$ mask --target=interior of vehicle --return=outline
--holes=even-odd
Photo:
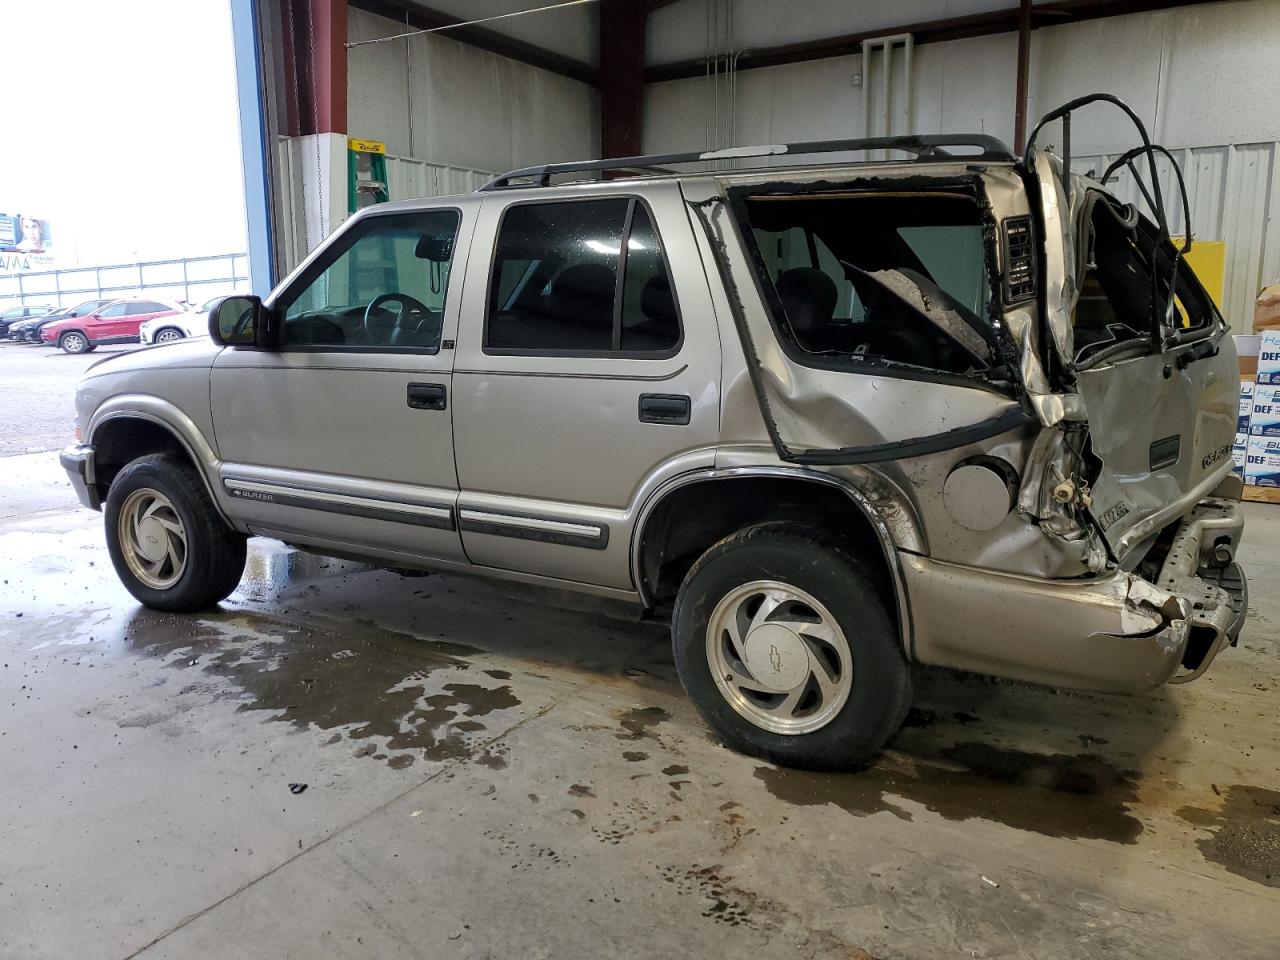
[[[1090,196],[1081,290],[1074,314],[1075,363],[1080,366],[1155,348],[1154,332],[1163,321],[1169,303],[1170,281],[1177,274],[1171,329],[1194,330],[1206,326],[1214,316],[1213,304],[1186,263],[1175,265],[1177,250],[1160,239],[1155,226],[1132,208],[1094,191]]]
[[[507,211],[501,224],[492,275],[484,343],[487,350],[520,352],[533,351],[652,354],[671,350],[679,343],[679,317],[663,253],[645,204],[625,197],[588,201],[517,204]]]
[[[284,311],[283,336],[285,346],[337,346],[378,349],[421,349],[438,347],[441,334],[444,306],[459,214],[450,209],[370,217],[358,224],[328,260],[318,263],[300,281],[295,298],[278,304]]]
[[[836,359],[903,364],[960,374],[981,372],[992,365],[994,337],[985,313],[990,291],[980,210],[967,195],[843,191],[800,195],[765,194],[746,197],[745,207],[755,245],[777,298],[776,308],[793,343],[808,353]]]

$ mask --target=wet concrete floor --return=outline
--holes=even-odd
[[[407,577],[253,541],[248,575],[221,609],[186,617],[143,610],[118,585],[103,545],[99,515],[77,508],[51,454],[0,458],[0,958],[251,957],[866,957],[1280,957],[1280,507],[1252,504],[1246,552],[1255,609],[1239,649],[1225,652],[1206,679],[1139,698],[1073,694],[944,673],[924,673],[909,723],[880,759],[860,773],[822,776],[779,769],[719,747],[678,688],[665,623],[638,622],[588,600],[446,576]]]

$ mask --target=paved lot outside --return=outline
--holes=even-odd
[[[909,724],[871,768],[849,775],[798,774],[732,753],[716,744],[676,684],[665,623],[634,621],[585,600],[446,576],[407,578],[254,540],[242,587],[218,609],[188,617],[143,610],[119,586],[104,548],[100,515],[78,508],[51,452],[0,458],[0,958],[482,958],[721,957],[925,960],[942,957],[1273,959],[1280,955],[1280,591],[1280,506],[1250,505],[1245,555],[1255,607],[1240,647],[1224,653],[1206,679],[1139,698],[1073,694],[938,672],[924,673]],[[4,452],[62,445],[69,430],[66,410],[39,412],[37,398],[62,397],[80,359],[0,347]]]
[[[0,457],[60,449],[71,441],[74,425],[74,396],[75,384],[85,369],[102,357],[137,347],[101,346],[89,354],[69,355],[60,349],[0,339]]]

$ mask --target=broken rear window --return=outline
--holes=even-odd
[[[763,266],[775,321],[784,339],[804,352],[827,361],[909,366],[962,375],[981,374],[993,365],[993,333],[986,308],[991,295],[981,210],[971,197],[958,193],[848,192],[749,195],[742,199],[759,265]]]
[[[1189,266],[1178,257],[1174,247],[1160,236],[1155,226],[1134,209],[1096,192],[1089,196],[1084,271],[1074,315],[1075,361],[1080,368],[1159,349],[1157,331],[1185,339],[1199,332],[1208,332],[1218,313]],[[1169,310],[1171,284],[1173,280],[1173,310]]]

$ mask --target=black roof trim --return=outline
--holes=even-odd
[[[486,191],[532,186],[548,186],[552,176],[563,174],[614,171],[652,175],[670,175],[672,171],[663,169],[666,165],[725,160],[872,150],[900,151],[913,154],[916,161],[933,162],[964,160],[1010,162],[1016,160],[1008,146],[996,138],[983,134],[960,135],[920,135],[830,140],[731,148],[716,150],[546,164],[516,169],[495,178],[478,189]],[[977,147],[981,154],[952,154],[947,147]],[[535,183],[516,182],[531,180]]]

